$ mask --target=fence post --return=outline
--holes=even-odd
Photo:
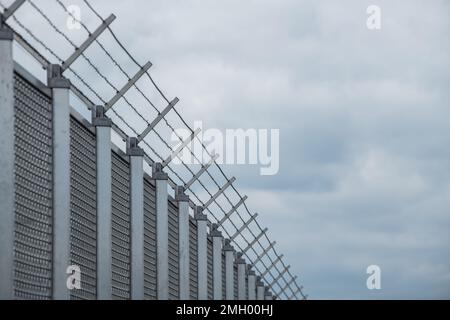
[[[144,190],[144,175],[143,162],[144,152],[138,145],[138,140],[133,137],[128,139],[127,144],[127,154],[130,159],[130,194],[131,228],[131,298],[134,300],[144,300]]]
[[[184,187],[178,186],[176,190],[175,199],[178,203],[179,223],[179,280],[179,286],[180,300],[189,300],[190,296],[190,262],[189,239],[189,196],[186,195]]]
[[[254,301],[255,299],[256,301],[256,275],[254,271],[252,270],[251,269],[248,273],[248,300]]]
[[[111,153],[111,120],[105,116],[104,110],[103,106],[95,106],[92,111],[92,123],[96,131],[96,162],[97,196],[97,298],[100,300],[112,300],[112,176]]]
[[[225,274],[226,280],[225,278],[226,286],[226,300],[234,300],[234,252],[235,254],[234,248],[231,246],[229,238],[225,240],[225,245],[223,249],[225,253]]]
[[[213,300],[223,300],[222,291],[222,246],[223,240],[222,233],[216,228],[218,228],[217,224],[213,224],[210,234],[212,238],[213,244]]]
[[[48,69],[48,86],[52,89],[53,115],[53,299],[60,300],[66,300],[70,299],[70,292],[67,285],[67,269],[70,265],[70,214],[71,210],[70,203],[70,110],[69,94],[70,81],[62,76],[62,70],[60,65],[50,65]]]
[[[261,280],[261,278],[259,275],[257,278],[256,288],[257,292],[256,297],[257,300],[264,300],[265,290],[264,284]]]
[[[264,300],[273,300],[272,292],[269,289],[269,287],[266,287],[265,290]]]
[[[238,300],[242,301],[247,299],[246,294],[246,263],[244,258],[242,258],[242,253],[238,253],[238,258],[237,256],[236,262],[238,269]]]
[[[13,72],[14,66],[12,52],[12,48],[13,32],[2,25],[4,24],[0,20],[0,125],[0,222],[0,250],[1,254],[0,265],[0,300],[10,300],[14,298],[13,286],[14,276],[14,246],[15,202],[15,186],[14,165],[15,161],[14,148],[14,76]]]
[[[156,190],[156,230],[157,264],[157,300],[168,300],[169,294],[168,287],[169,289],[168,266],[168,192],[167,188],[168,184],[168,176],[163,170],[161,163],[155,163],[153,166],[153,179],[155,180]]]
[[[207,218],[205,214],[203,214],[203,207],[200,206],[196,206],[194,216],[197,223],[197,231],[198,261],[198,300],[208,300],[207,271]]]

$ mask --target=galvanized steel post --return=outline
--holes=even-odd
[[[243,258],[241,253],[238,253],[238,256],[235,262],[237,264],[238,270],[238,300],[247,300],[246,293],[246,263],[244,258]]]
[[[157,299],[162,300],[168,300],[169,296],[169,278],[168,271],[169,273],[168,260],[168,188],[167,190],[168,182],[168,175],[163,172],[162,165],[156,162],[153,166],[153,179],[155,180],[156,188],[156,235],[157,257]]]
[[[12,53],[12,48],[13,32],[5,27],[0,20],[0,125],[0,222],[0,250],[1,254],[0,265],[0,300],[9,300],[14,298],[13,286],[14,250],[15,187],[14,162],[15,164],[14,145],[14,80],[13,71],[14,65]]]
[[[225,245],[223,249],[225,253],[225,270],[226,296],[226,300],[233,300],[235,299],[234,294],[234,257],[235,251],[233,247],[231,246],[229,238],[225,240]]]
[[[180,300],[189,300],[190,296],[190,261],[189,238],[189,197],[185,193],[185,189],[181,186],[177,186],[176,190],[175,199],[178,203],[179,223],[178,227],[179,231],[179,296]]]
[[[223,240],[222,233],[216,228],[218,228],[217,224],[213,224],[210,234],[212,238],[213,244],[213,300],[223,300],[222,281],[222,246]]]
[[[197,241],[198,257],[197,255],[198,263],[198,300],[208,300],[207,265],[207,216],[203,212],[203,207],[197,206],[195,210],[194,216],[197,223]]]
[[[70,81],[62,76],[62,70],[60,65],[50,65],[48,69],[48,86],[52,89],[53,115],[53,286],[53,298],[57,300],[66,300],[70,299],[70,292],[67,285],[67,269],[70,265],[70,215],[71,211],[70,202],[70,174],[71,170],[70,161],[70,104],[69,99]]]
[[[256,300],[265,300],[265,289],[264,284],[262,281],[260,276],[257,276],[256,289]]]
[[[111,300],[112,296],[112,186],[111,125],[111,120],[105,116],[103,106],[95,106],[92,111],[92,125],[95,126],[96,134],[96,161],[97,207],[97,298],[100,300]]]
[[[256,275],[254,271],[250,270],[248,273],[248,300],[252,300],[250,301],[256,300]]]
[[[127,154],[130,160],[130,209],[131,215],[131,298],[134,300],[144,300],[144,190],[144,175],[143,162],[144,152],[138,145],[137,139],[133,137],[127,141]]]

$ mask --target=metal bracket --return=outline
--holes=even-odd
[[[170,110],[174,108],[177,103],[180,102],[178,98],[173,99],[169,104],[152,122],[138,137],[139,142],[143,141],[147,135],[151,132],[162,119],[168,114]]]
[[[182,186],[177,186],[175,190],[175,200],[178,202],[189,202],[189,196],[185,194],[185,188]]]
[[[81,46],[75,50],[75,51],[66,61],[62,63],[62,68],[63,72],[69,68],[75,61],[79,56],[83,54],[83,53],[108,27],[116,18],[116,16],[112,14],[92,33],[89,36]]]
[[[96,127],[111,127],[112,122],[111,119],[107,118],[104,112],[104,107],[100,105],[99,105],[92,107],[92,125]]]
[[[117,102],[134,84],[145,74],[152,65],[152,63],[151,62],[147,62],[142,68],[143,69],[139,70],[133,78],[129,80],[127,84],[105,105],[105,112],[106,112],[117,103]]]

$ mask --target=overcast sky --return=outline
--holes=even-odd
[[[260,177],[258,167],[227,167],[227,172],[236,175],[243,194],[249,195],[249,207],[260,214],[261,221],[270,228],[270,233],[312,299],[379,298],[450,298],[450,40],[450,2],[445,0],[419,1],[347,0],[343,1],[321,0],[138,0],[128,1],[94,0],[94,4],[105,17],[112,12],[118,16],[112,27],[140,61],[152,60],[154,76],[170,97],[178,96],[181,100],[179,109],[192,125],[194,120],[202,120],[205,128],[279,128],[281,136],[280,173],[275,176]],[[382,270],[382,290],[369,291],[366,287],[366,267],[377,264]],[[382,28],[373,32],[366,27],[366,9],[370,4],[380,5]]]

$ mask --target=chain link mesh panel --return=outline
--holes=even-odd
[[[16,74],[14,78],[15,108],[15,184],[15,207],[14,278],[15,296],[19,299],[50,299],[52,295],[52,189],[52,100],[20,76]]]
[[[207,287],[208,299],[211,300],[213,299],[213,244],[212,240],[213,239],[208,236],[207,241]]]
[[[197,253],[198,255],[197,236],[197,227],[196,223],[194,219],[190,217],[190,225],[189,229],[190,237],[190,300],[198,300],[198,260]]]
[[[144,291],[145,299],[152,300],[157,300],[157,280],[156,243],[156,197],[155,188],[149,180],[145,179],[144,182]]]
[[[178,216],[178,208],[169,200],[168,207],[168,217],[169,239],[169,299],[171,300],[175,300],[179,299],[179,255],[178,251],[179,239],[178,225],[179,221]]]
[[[129,163],[114,151],[112,154],[112,242],[112,278],[113,286],[112,291],[114,299],[130,299],[130,283],[131,279],[130,250],[130,192]]]
[[[96,183],[96,137],[90,130],[77,120],[72,117],[71,120],[71,188],[71,264],[81,267],[81,290],[72,290],[71,295],[72,299],[76,299],[89,300],[96,299],[97,266],[97,246]]]

